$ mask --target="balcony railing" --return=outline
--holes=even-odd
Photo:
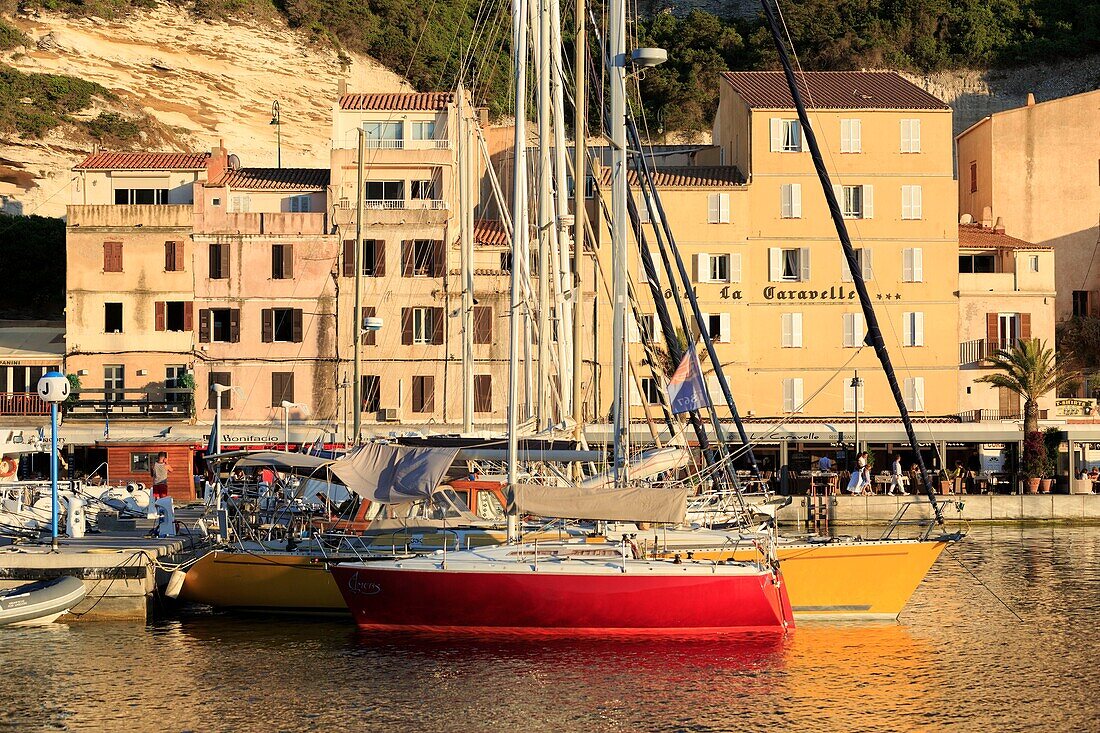
[[[960,343],[959,360],[960,366],[983,366],[985,361],[994,353],[989,349],[989,343],[984,339],[977,339]]]
[[[437,210],[446,210],[448,206],[446,201],[435,199],[421,199],[401,200],[387,199],[377,200],[367,199],[364,204],[366,209],[375,210],[420,210],[424,209]]]
[[[12,415],[17,416],[40,415],[49,414],[49,405],[35,393],[21,393],[17,392],[9,393],[0,393],[0,415]]]
[[[156,419],[185,417],[189,415],[188,396],[192,391],[184,388],[163,388],[153,392],[147,389],[126,389],[82,388],[76,400],[66,405],[66,411],[68,419],[103,419],[104,415],[117,419]]]
[[[365,141],[365,148],[377,150],[446,150],[451,148],[451,143],[448,138],[418,139],[372,139],[368,137]],[[349,140],[340,142],[333,141],[333,149],[354,149],[358,143],[354,135],[350,135]]]
[[[1011,410],[989,409],[982,409],[972,410],[959,413],[960,420],[964,423],[992,422],[1001,421],[1017,421],[1023,419],[1023,414],[1021,409]],[[1039,410],[1039,419],[1043,420],[1047,419],[1048,410]]]
[[[371,149],[403,149],[405,141],[402,139],[372,139],[368,135],[364,141],[364,147]]]

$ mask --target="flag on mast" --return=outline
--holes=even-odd
[[[220,441],[220,416],[216,411],[215,417],[208,440],[208,444],[206,452],[206,456],[215,455],[221,452]]]
[[[672,412],[676,414],[694,411],[706,406],[706,388],[698,355],[694,344],[686,350],[684,356],[669,382],[668,391]]]

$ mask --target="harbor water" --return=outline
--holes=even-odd
[[[190,610],[149,624],[89,623],[0,631],[0,730],[139,731],[347,731],[634,730],[675,731],[778,730],[811,731],[899,730],[1094,731],[1100,718],[1100,526],[980,526],[940,559],[896,623],[804,623],[785,640],[736,637],[701,640],[432,639],[361,634],[348,623],[250,617]]]

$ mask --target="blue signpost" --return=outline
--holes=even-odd
[[[68,398],[70,390],[68,378],[59,372],[53,371],[46,373],[40,380],[37,387],[38,395],[45,401],[50,403],[51,411],[50,477],[51,483],[51,532],[52,546],[54,550],[58,550],[58,525],[59,509],[58,486],[58,465],[59,461],[58,446],[58,405]]]

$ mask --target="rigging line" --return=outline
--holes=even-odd
[[[979,578],[958,556],[949,546],[946,550],[947,554],[953,558],[977,583],[991,595],[1021,623],[1027,622],[1003,599],[988,585]]]
[[[436,86],[442,86],[443,79],[454,55],[458,40],[463,27],[461,18],[468,18],[467,11],[470,0],[464,0],[461,12],[455,22],[455,29],[453,37],[443,64],[442,64]],[[471,44],[477,29],[477,19],[480,18],[482,8],[484,4],[484,0],[479,0],[478,12],[471,27]],[[456,86],[461,77],[462,64],[460,61],[457,69],[455,82],[451,86]]]
[[[419,49],[426,33],[428,25],[432,17],[436,4],[436,0],[432,0],[432,3],[427,13],[419,35],[417,43],[411,56],[404,75],[407,80],[413,65],[418,55]]]

